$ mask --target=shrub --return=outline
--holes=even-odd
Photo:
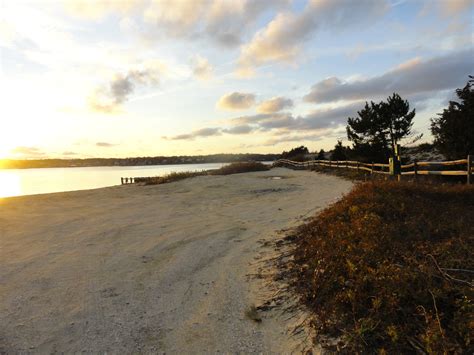
[[[143,183],[146,185],[152,185],[161,184],[178,181],[184,179],[198,176],[207,175],[207,171],[200,171],[196,172],[173,172],[169,174],[162,176],[151,177],[139,178],[135,178],[135,182],[139,183]]]
[[[210,175],[225,175],[241,173],[249,172],[262,171],[270,170],[270,166],[264,164],[259,162],[236,162],[222,167],[218,169],[210,171]]]
[[[306,157],[309,153],[309,151],[307,147],[303,146],[299,146],[299,147],[294,148],[287,152],[287,151],[282,152],[281,156],[279,157],[282,159],[286,159],[296,161],[305,161]]]
[[[467,353],[472,346],[470,336],[470,317],[474,310],[472,302],[472,276],[474,272],[474,223],[474,187],[465,185],[451,186],[421,186],[407,183],[378,182],[360,184],[347,196],[324,211],[310,222],[302,226],[288,239],[293,241],[292,253],[294,260],[290,266],[290,283],[312,314],[311,324],[317,330],[319,343],[327,336],[341,339],[338,351],[347,352],[412,353],[416,352],[435,353]]]

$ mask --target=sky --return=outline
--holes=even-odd
[[[424,133],[423,141],[430,141],[430,118],[434,117],[455,97],[454,90],[465,85],[469,74],[474,74],[474,0],[132,0],[0,0],[0,158],[22,159],[150,156],[165,155],[195,155],[221,153],[276,153],[304,144],[312,151],[332,148],[339,138],[347,144],[345,129],[348,117],[355,117],[366,101],[381,101],[396,91],[416,109],[414,134]]]

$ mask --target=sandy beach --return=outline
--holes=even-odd
[[[262,250],[261,241],[275,238],[277,231],[294,226],[349,191],[353,183],[339,178],[306,171],[295,171],[279,168],[270,171],[223,176],[204,176],[156,186],[121,186],[92,190],[0,199],[0,353],[35,352],[77,352],[146,353],[289,352],[293,345],[287,334],[285,321],[276,314],[264,314],[262,323],[254,322],[244,315],[246,311],[264,292],[258,282],[246,276],[252,272],[252,263]]]

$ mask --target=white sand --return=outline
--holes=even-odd
[[[271,314],[264,314],[262,323],[256,323],[245,316],[245,312],[263,290],[256,280],[245,276],[252,271],[250,264],[261,250],[258,240],[274,238],[277,230],[298,224],[303,219],[336,199],[351,188],[351,183],[333,176],[279,168],[266,172],[221,176],[200,177],[157,186],[122,186],[94,190],[0,199],[0,353],[35,352],[106,352],[119,353],[142,352],[146,353],[287,352],[291,343],[287,335],[285,321]],[[268,176],[285,176],[280,180],[270,180]]]

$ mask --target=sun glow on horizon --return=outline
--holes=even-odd
[[[224,1],[212,0],[201,2],[186,1],[34,0],[8,0],[1,2],[0,41],[0,159],[24,159],[194,155],[222,153],[276,153],[304,144],[311,150],[331,150],[338,139],[348,142],[344,127],[365,101],[380,100],[397,91],[417,110],[415,127],[429,139],[430,113],[442,111],[448,93],[464,85],[472,68],[472,31],[468,25],[473,8],[472,1],[398,1],[392,0],[344,1]],[[437,77],[420,84],[422,77]],[[392,20],[398,26],[387,26]]]

